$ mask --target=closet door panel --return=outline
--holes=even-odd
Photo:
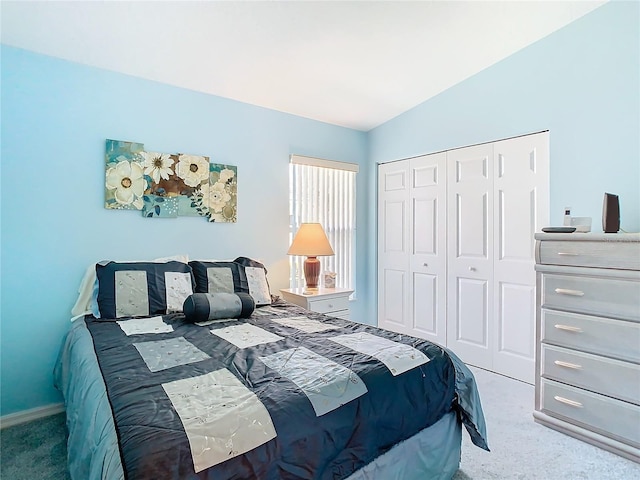
[[[455,255],[457,259],[470,258],[488,259],[489,237],[488,224],[491,220],[489,212],[492,193],[489,169],[492,154],[491,149],[484,146],[461,149],[451,152],[451,165],[454,175],[452,185],[455,194],[449,196],[455,200],[450,204],[454,209],[454,222],[452,226],[455,233]]]
[[[499,282],[497,290],[496,327],[496,346],[494,350],[494,370],[505,375],[511,376],[530,383],[534,381],[534,378],[528,378],[534,374],[533,368],[522,368],[521,362],[528,359],[535,358],[535,344],[531,342],[531,338],[535,338],[535,286],[505,282]]]
[[[379,323],[381,327],[402,333],[406,333],[407,329],[405,323],[407,316],[405,299],[407,298],[407,293],[406,289],[407,281],[407,272],[386,267],[383,271],[381,288],[382,298],[381,311],[379,311]]]
[[[488,282],[483,279],[477,279],[461,277],[457,277],[457,286],[456,290],[457,304],[456,329],[457,333],[456,340],[458,346],[465,345],[471,348],[478,348],[486,351],[489,347],[489,314],[488,307],[490,303],[488,296]]]
[[[494,187],[496,202],[494,241],[494,308],[497,324],[494,331],[493,370],[530,383],[534,383],[535,355],[535,245],[534,234],[548,224],[548,132],[496,142],[494,147],[495,169]]]
[[[412,308],[410,315],[412,334],[440,344],[446,345],[446,206],[446,152],[410,159],[411,197],[410,234],[410,256],[411,292],[410,301]]]
[[[412,326],[413,334],[421,338],[426,338],[437,337],[441,325],[439,325],[439,314],[441,305],[446,299],[438,297],[439,285],[439,278],[435,275],[414,272],[412,286],[413,288],[412,293],[413,305]]]
[[[405,211],[407,207],[405,199],[388,199],[384,202],[383,209],[383,216],[385,223],[385,230],[383,240],[383,253],[391,255],[406,255],[406,238]]]
[[[437,198],[424,196],[412,199],[413,221],[413,255],[432,256],[437,255],[437,223],[438,211],[437,213],[438,202]]]
[[[447,152],[448,182],[448,257],[447,346],[460,356],[463,361],[481,367],[490,369],[492,361],[491,346],[491,333],[494,327],[492,298],[493,292],[493,179],[493,144],[485,144],[454,150]]]
[[[378,171],[378,326],[391,330],[406,334],[409,327],[409,213],[409,192],[410,188],[409,167],[408,161],[380,165]]]

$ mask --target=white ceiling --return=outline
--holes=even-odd
[[[199,1],[1,1],[1,43],[64,59],[232,99],[359,130],[369,130],[419,104],[602,5],[606,1],[290,1]]]

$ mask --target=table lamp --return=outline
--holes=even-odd
[[[329,256],[335,254],[324,231],[320,223],[302,223],[294,238],[292,243],[287,253],[289,255],[303,255],[307,257],[304,263],[304,271],[306,287],[305,293],[310,293],[317,290],[320,271],[320,262],[316,256]]]

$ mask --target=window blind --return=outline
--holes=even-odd
[[[356,174],[359,168],[356,164],[292,155],[290,165],[290,244],[301,223],[317,222],[322,225],[336,255],[320,257],[322,267],[320,285],[323,286],[323,273],[327,271],[336,272],[336,287],[354,289],[355,284],[356,190]],[[304,287],[303,263],[306,257],[298,256],[290,256],[290,288]]]

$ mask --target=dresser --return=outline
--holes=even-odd
[[[640,463],[640,234],[556,233],[536,233],[536,279],[537,283],[535,421]]]
[[[320,288],[311,294],[306,294],[304,288],[294,289],[281,289],[280,291],[284,300],[302,307],[308,310],[325,314],[330,316],[342,318],[348,320],[350,316],[349,305],[349,297],[354,291],[350,289],[338,288]]]

